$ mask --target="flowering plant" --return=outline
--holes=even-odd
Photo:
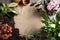
[[[7,39],[12,36],[12,27],[7,24],[0,24],[0,38],[5,39],[3,40]]]
[[[48,0],[44,1],[44,4],[43,5],[48,14],[51,15],[55,14],[59,8],[59,2],[58,4],[57,0],[51,0],[53,1]],[[47,1],[47,2],[46,3],[46,1]]]
[[[48,3],[47,8],[49,11],[53,10],[57,10],[59,6],[57,3],[57,1],[50,1],[52,2]]]
[[[52,18],[54,19],[50,19],[48,15],[42,14],[42,17],[45,19],[42,21],[45,25],[46,26],[42,27],[42,30],[46,32],[47,34],[48,39],[49,38],[53,37],[57,40],[60,40],[60,11],[58,11],[56,15],[56,19]],[[51,40],[51,39],[50,38],[50,40]]]

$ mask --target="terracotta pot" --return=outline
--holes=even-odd
[[[22,0],[23,4],[26,5],[30,3],[30,0]]]
[[[13,0],[14,2],[18,3],[22,0]]]

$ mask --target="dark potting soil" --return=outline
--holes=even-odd
[[[8,17],[8,15],[4,15],[3,17],[3,21],[0,21],[2,24],[6,23],[12,27],[13,28],[12,37],[11,37],[7,40],[25,40],[25,38],[23,37],[18,36],[21,35],[19,33],[19,29],[15,28],[14,16],[16,14],[10,13]],[[0,40],[2,40],[1,37]]]

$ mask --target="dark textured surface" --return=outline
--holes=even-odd
[[[11,37],[7,40],[26,40],[24,38],[19,36],[20,34],[19,33],[19,29],[15,28],[14,24],[15,26],[14,18],[14,14],[10,13],[9,15],[11,16],[5,15],[3,16],[3,20],[5,21],[1,21],[3,24],[6,23],[10,25],[11,27],[12,25],[13,30],[12,37]],[[0,40],[2,40],[1,37]]]

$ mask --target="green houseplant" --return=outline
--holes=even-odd
[[[11,15],[17,15],[17,12],[14,10],[13,10],[11,6],[12,6],[14,7],[16,5],[13,6],[14,3],[9,4],[9,7],[8,5],[4,3],[0,3],[0,22],[1,24],[4,20],[5,15],[6,16],[11,17]]]
[[[55,40],[60,40],[60,10],[58,13],[57,11],[56,18],[56,19],[53,18],[52,20],[49,18],[50,17],[44,14],[41,16],[45,19],[42,21],[45,25],[46,26],[42,27],[42,31],[45,31],[47,33],[47,37],[51,40],[51,39],[53,36]]]
[[[0,16],[2,16],[6,14],[7,16],[9,12],[14,12],[12,13],[16,14],[16,11],[15,11],[8,6],[6,6],[8,5],[4,3],[0,3]],[[12,6],[12,5],[11,4],[11,6]]]

